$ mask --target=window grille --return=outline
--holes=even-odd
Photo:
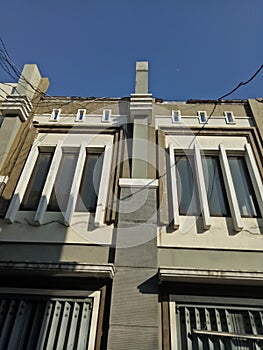
[[[0,300],[0,349],[14,349],[18,350],[27,349],[73,349],[77,350],[82,349],[88,349],[89,336],[91,320],[92,304],[93,298],[80,299],[46,298],[25,297],[21,298],[3,297]]]
[[[249,308],[232,306],[214,305],[184,305],[176,304],[175,309],[179,340],[177,349],[187,350],[188,349],[205,349],[209,350],[216,349],[226,350],[231,349],[263,349],[263,309]]]

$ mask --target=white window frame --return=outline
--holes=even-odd
[[[51,114],[50,121],[55,121],[55,122],[59,121],[60,116],[61,112],[61,109],[53,109],[52,113]],[[56,116],[56,112],[58,112],[57,117]]]
[[[83,122],[86,114],[86,109],[78,109],[77,114],[75,120],[75,121],[79,122]],[[80,119],[81,113],[83,113],[83,117],[81,118]]]
[[[111,121],[112,110],[108,109],[104,109],[106,110],[103,110],[102,120],[101,121],[106,123],[110,123]],[[106,116],[107,112],[109,114],[109,118],[107,120]]]
[[[172,110],[172,123],[180,123],[181,121],[181,111],[179,110]],[[179,120],[176,120],[177,119]]]
[[[226,124],[236,124],[236,121],[232,111],[224,111],[225,121],[226,119]],[[229,115],[230,115],[231,121],[229,121],[228,116]]]
[[[227,150],[223,144],[219,144],[217,150],[213,149],[210,151],[214,153],[216,151],[219,157],[226,192],[235,231],[238,232],[242,230],[244,226],[243,220],[246,219],[241,217],[238,202],[232,177],[227,157],[236,152],[243,155],[245,159],[255,193],[261,216],[263,219],[263,187],[259,171],[252,150],[251,146],[248,142],[243,149],[232,150]],[[196,143],[194,146],[194,155],[195,169],[197,178],[198,198],[201,208],[204,229],[209,229],[211,226],[211,219],[207,197],[201,158],[201,151],[200,146]],[[177,148],[174,144],[169,144],[170,171],[172,194],[172,209],[174,224],[174,229],[178,229],[180,226],[179,205],[178,200],[177,175],[175,169],[176,166],[175,161],[175,155],[176,151],[182,152],[182,150]],[[204,149],[205,153],[210,150]]]
[[[206,124],[207,122],[207,112],[205,111],[199,111],[197,112],[198,116],[200,125],[201,124]],[[205,121],[202,121],[202,114],[204,115]]]
[[[73,148],[79,151],[78,158],[71,189],[66,211],[64,214],[64,223],[67,227],[71,225],[75,211],[75,208],[78,196],[78,191],[80,184],[84,166],[87,151],[91,151],[96,150],[96,152],[104,153],[102,166],[100,183],[95,214],[94,225],[98,227],[103,225],[106,210],[107,194],[110,178],[110,174],[112,154],[112,148],[109,144],[101,145],[88,145],[83,141],[80,146],[76,146]],[[41,147],[41,140],[36,140],[33,144],[13,196],[5,217],[8,222],[13,223],[15,222],[15,218],[23,199]],[[38,205],[34,218],[34,221],[41,226],[45,214],[55,181],[62,155],[62,147],[69,148],[65,145],[64,147],[62,140],[58,142],[55,146],[55,152],[50,166],[45,184]]]

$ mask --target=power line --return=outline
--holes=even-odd
[[[262,69],[263,67],[263,63],[254,74],[245,82],[241,82],[232,90],[228,93],[224,95],[217,99],[219,100],[219,101],[230,95],[242,86],[243,86],[251,82],[259,73]]]

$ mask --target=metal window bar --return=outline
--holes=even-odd
[[[78,350],[87,349],[89,337],[92,308],[92,298],[78,299],[69,299],[59,298],[45,299],[10,298],[6,297],[0,301],[0,350],[12,350],[37,349],[35,350],[47,349],[51,350],[60,349],[67,349]]]
[[[217,306],[203,305],[183,305],[177,304],[177,319],[180,323],[181,335],[181,345],[180,349],[184,350],[193,349],[197,350],[202,349],[218,349],[222,350],[235,349],[252,349],[254,350],[263,349],[263,312],[261,309],[229,306],[222,307],[222,305]]]

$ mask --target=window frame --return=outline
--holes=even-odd
[[[110,109],[105,109],[104,108],[102,117],[101,121],[106,123],[110,123],[111,122],[112,110]],[[107,119],[106,116],[107,112],[109,115],[109,116]]]
[[[77,122],[83,122],[86,115],[86,109],[78,109],[77,114],[75,120]],[[80,116],[81,118],[81,113],[83,113],[83,115],[81,119]]]
[[[58,122],[61,114],[61,109],[53,109],[51,114],[50,121]]]
[[[207,122],[207,112],[205,111],[198,111],[197,113],[200,125],[201,124],[206,124]],[[204,121],[202,121],[202,113],[204,117]]]
[[[197,178],[197,190],[201,210],[204,229],[209,229],[211,226],[211,218],[206,190],[201,155],[202,152],[214,154],[218,154],[221,166],[222,173],[230,211],[235,231],[238,232],[242,230],[244,226],[243,221],[245,218],[241,217],[239,206],[231,173],[227,157],[233,155],[242,155],[245,159],[248,170],[255,194],[261,217],[263,217],[263,188],[259,172],[253,153],[250,143],[246,143],[244,149],[226,149],[222,143],[218,145],[217,149],[207,149],[201,150],[199,144],[195,143],[193,147],[196,174]],[[178,229],[180,225],[179,204],[178,198],[177,181],[178,181],[175,169],[176,165],[175,158],[175,154],[177,151],[186,153],[190,151],[179,149],[173,144],[169,144],[168,153],[169,151],[171,184],[172,190],[172,206],[173,222],[174,229]]]
[[[181,111],[179,110],[172,110],[172,123],[176,124],[181,123]],[[178,118],[177,120],[175,119]]]
[[[263,311],[263,305],[259,307],[259,299],[247,298],[233,297],[217,296],[181,295],[169,294],[169,318],[170,338],[171,350],[177,350],[181,349],[181,339],[179,319],[177,316],[175,311],[177,307],[183,306],[194,307],[214,307],[218,306],[226,310],[231,309],[244,310]]]
[[[0,287],[0,296],[3,297],[12,298],[23,299],[23,297],[29,300],[52,300],[61,299],[73,301],[78,299],[89,298],[93,299],[92,302],[92,309],[90,319],[90,324],[89,328],[87,344],[87,350],[94,350],[95,348],[96,340],[98,325],[100,304],[102,296],[101,290],[89,291],[80,290],[76,290],[68,291],[70,290],[44,289],[38,289],[16,288],[6,288]]]
[[[226,119],[226,124],[236,124],[236,121],[234,115],[232,111],[224,111],[225,121]],[[230,115],[231,120],[229,121],[228,115]]]
[[[112,147],[107,143],[103,144],[89,145],[84,141],[78,145],[70,146],[63,144],[63,140],[58,140],[56,145],[44,146],[41,144],[41,140],[37,139],[33,144],[30,152],[15,190],[5,217],[8,222],[13,223],[15,222],[15,217],[21,204],[29,182],[30,177],[33,171],[40,149],[48,149],[55,148],[54,154],[44,187],[34,217],[34,222],[39,225],[42,224],[49,200],[55,181],[63,151],[62,148],[67,148],[71,147],[78,150],[78,158],[70,193],[66,211],[63,213],[64,217],[64,223],[66,226],[70,226],[74,216],[76,203],[84,165],[87,152],[93,152],[104,153],[99,190],[97,198],[97,203],[95,212],[94,225],[98,227],[103,226],[105,216],[109,182],[110,180],[110,174],[112,154]]]

